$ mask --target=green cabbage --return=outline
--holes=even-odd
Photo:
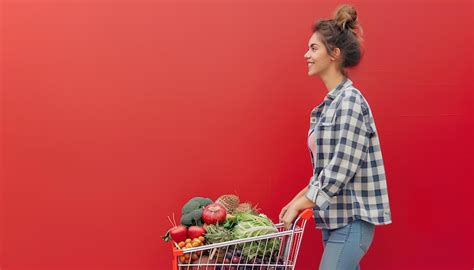
[[[233,235],[234,239],[243,239],[251,237],[260,236],[278,232],[278,230],[269,218],[263,214],[255,215],[248,213],[240,213],[235,216],[238,222],[233,229]],[[273,249],[273,254],[277,253],[280,246],[280,238],[272,238],[267,240],[254,241],[238,245],[242,250],[242,254],[250,259],[251,259],[258,255],[263,256],[271,254]]]

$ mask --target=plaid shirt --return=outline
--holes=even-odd
[[[309,134],[315,131],[316,139],[316,154],[314,158],[310,150],[314,171],[305,196],[316,204],[313,210],[317,228],[332,229],[343,227],[353,220],[361,219],[376,225],[392,223],[382,154],[373,116],[369,106],[359,90],[353,87],[351,79],[346,79],[330,91],[322,103],[315,108],[311,113]]]

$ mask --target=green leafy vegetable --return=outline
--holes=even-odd
[[[233,235],[234,239],[243,239],[251,237],[260,236],[278,232],[278,231],[270,219],[266,216],[262,214],[258,215],[254,215],[249,213],[244,212],[236,215],[235,217],[239,222],[233,227]],[[272,238],[267,240],[254,241],[249,243],[241,244],[242,252],[243,255],[248,257],[251,259],[258,255],[262,256],[269,255],[273,252],[274,254],[279,249],[280,243],[280,238]]]
[[[213,225],[206,225],[206,231],[207,231],[205,235],[206,241],[210,244],[223,242],[232,240],[233,239],[232,232],[224,228],[223,226],[219,225],[211,224]]]

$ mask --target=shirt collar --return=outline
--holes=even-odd
[[[328,92],[330,93],[327,94],[327,98],[332,99],[333,99],[344,89],[345,89],[351,85],[352,85],[352,81],[348,78],[346,78],[334,88]]]

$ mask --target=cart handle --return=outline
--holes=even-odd
[[[308,220],[313,217],[313,212],[311,208],[308,208],[304,210],[299,214],[298,219],[303,218],[301,219]]]
[[[312,209],[308,208],[301,212],[293,223],[291,227],[292,231],[294,231],[299,220],[301,219],[305,222],[311,218],[313,217],[313,213]]]

